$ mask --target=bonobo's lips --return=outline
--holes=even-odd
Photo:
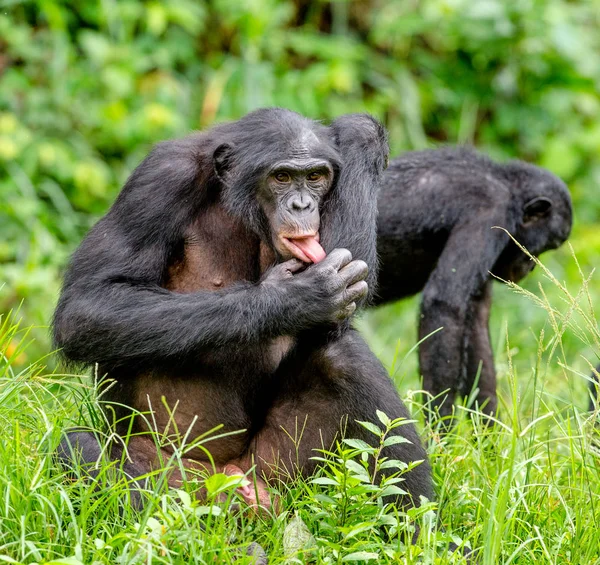
[[[319,243],[319,234],[302,235],[289,237],[282,236],[281,240],[286,249],[296,258],[307,263],[317,263],[321,261],[326,257],[326,253]]]

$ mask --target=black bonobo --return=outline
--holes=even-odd
[[[547,170],[516,160],[500,164],[473,150],[465,148],[445,148],[408,153],[391,161],[380,190],[377,248],[380,260],[379,284],[375,300],[378,305],[423,291],[419,329],[420,339],[443,327],[421,344],[419,354],[425,389],[435,396],[434,405],[443,417],[450,414],[456,395],[469,395],[479,373],[477,402],[488,415],[497,410],[496,377],[488,327],[491,299],[491,274],[516,283],[532,270],[534,263],[498,226],[505,229],[534,256],[558,247],[568,238],[572,223],[572,211],[570,195],[564,183]]]
[[[84,364],[99,363],[99,371],[116,381],[105,398],[116,403],[118,432],[124,433],[131,420],[126,406],[145,413],[151,408],[157,430],[163,433],[174,419],[180,431],[192,427],[191,439],[223,424],[222,432],[245,431],[208,443],[215,468],[200,448],[187,453],[189,468],[239,473],[256,464],[258,483],[239,489],[247,502],[270,506],[265,482],[313,472],[315,449],[328,448],[343,430],[344,436],[374,441],[355,420],[375,421],[376,408],[393,418],[409,417],[389,376],[348,321],[357,307],[366,302],[374,287],[376,271],[376,195],[389,152],[384,128],[368,115],[346,115],[325,126],[287,110],[274,108],[255,111],[244,118],[180,140],[160,143],[132,174],[110,210],[89,233],[72,258],[54,319],[54,340],[69,361]],[[406,475],[405,488],[410,495],[399,504],[419,503],[419,496],[432,497],[431,471],[415,428],[406,424],[395,431],[411,441],[387,447],[385,456],[404,461],[424,461]],[[139,433],[129,440],[129,475],[140,475],[157,466],[156,448],[150,439]],[[99,447],[92,433],[70,432],[59,449],[64,460],[75,445],[79,462],[96,459]],[[136,417],[132,429],[134,433],[146,430],[145,420]],[[122,455],[115,444],[113,458]],[[172,485],[181,478],[174,471]],[[163,406],[162,396],[174,414]]]

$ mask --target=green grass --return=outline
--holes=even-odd
[[[393,374],[428,443],[439,499],[403,514],[381,502],[381,495],[402,487],[401,475],[376,488],[365,464],[378,453],[355,441],[344,443],[328,457],[318,477],[276,489],[284,510],[278,516],[226,511],[234,501],[236,482],[219,475],[207,481],[208,499],[200,502],[192,496],[200,480],[191,476],[178,492],[165,490],[164,472],[153,475],[150,485],[150,503],[142,514],[128,507],[126,484],[112,482],[114,467],[101,464],[95,484],[64,475],[51,458],[64,428],[84,421],[98,426],[101,418],[92,378],[44,374],[43,361],[18,373],[13,368],[21,352],[15,343],[27,344],[28,330],[19,328],[16,315],[6,314],[0,323],[0,407],[0,563],[249,563],[242,549],[255,540],[267,550],[271,563],[465,563],[464,557],[446,551],[450,541],[477,550],[482,564],[600,564],[600,461],[595,413],[586,412],[589,363],[600,350],[600,337],[591,302],[598,299],[598,279],[580,271],[576,261],[566,249],[550,260],[552,272],[569,273],[569,281],[580,280],[568,289],[541,266],[524,289],[497,288],[493,330],[500,380],[500,415],[496,426],[487,426],[467,400],[457,410],[457,427],[442,437],[437,425],[424,426],[413,344],[417,301],[413,300],[366,314],[360,321],[361,328]],[[405,545],[408,523],[422,526],[417,545]],[[380,415],[382,440],[390,426],[401,425]],[[225,492],[229,502],[215,502]],[[180,451],[170,463],[176,466]]]

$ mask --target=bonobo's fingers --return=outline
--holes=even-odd
[[[269,269],[264,277],[263,282],[270,283],[277,285],[281,283],[281,281],[292,278],[293,274],[307,266],[301,261],[295,258],[278,264]]]
[[[357,303],[353,302],[344,307],[338,312],[337,319],[341,321],[346,319],[353,315],[356,310],[356,304]]]
[[[364,279],[368,276],[368,264],[361,260],[352,260],[351,252],[342,248],[337,248],[332,251],[321,261],[307,267],[300,273],[296,275],[278,276],[274,268],[265,281],[274,284],[284,279],[288,279],[285,283],[290,292],[286,296],[287,300],[294,301],[298,306],[292,310],[298,315],[299,327],[308,327],[322,323],[338,323],[352,315],[356,309],[357,304],[351,305],[351,303],[360,301],[367,295],[368,287]],[[295,268],[296,264],[290,267]]]
[[[339,320],[344,320],[353,315],[357,307],[356,302],[360,300],[366,296],[368,291],[368,285],[364,280],[360,280],[347,288],[342,292],[336,317]]]
[[[368,274],[368,267],[367,263],[361,260],[353,260],[340,270],[339,273],[342,277],[347,287],[360,281],[364,281]]]
[[[367,295],[368,291],[368,287],[367,283],[363,280],[362,280],[348,287],[344,293],[344,301],[347,303],[352,303],[357,301],[363,298]]]
[[[332,267],[339,270],[345,266],[352,261],[352,255],[350,251],[346,249],[341,248],[337,248],[327,255],[327,257],[317,264],[312,268],[321,268]]]
[[[285,271],[291,274],[295,273],[307,265],[299,260],[294,258],[280,264],[279,267]]]

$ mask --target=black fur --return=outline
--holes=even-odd
[[[568,238],[572,223],[572,209],[568,189],[560,179],[546,170],[520,161],[510,161],[502,165],[468,148],[447,148],[408,153],[390,162],[379,196],[379,216],[377,246],[380,260],[379,285],[375,302],[379,304],[399,299],[423,291],[420,320],[419,337],[423,338],[439,328],[444,327],[420,346],[420,364],[425,388],[439,399],[435,402],[443,416],[449,414],[456,394],[465,395],[470,393],[481,363],[478,400],[488,414],[496,411],[496,379],[489,337],[488,324],[491,295],[491,272],[504,279],[517,282],[533,268],[534,264],[498,226],[504,228],[534,256],[558,247]],[[438,396],[448,389],[447,396]]]
[[[110,211],[90,232],[72,258],[54,319],[54,341],[69,361],[85,364],[100,363],[100,372],[117,381],[106,397],[118,404],[148,411],[146,395],[151,396],[159,428],[164,424],[160,398],[163,394],[172,408],[179,402],[178,428],[185,431],[197,414],[192,437],[223,423],[225,431],[245,429],[245,433],[208,444],[218,468],[233,461],[247,470],[255,457],[259,475],[273,477],[268,464],[273,452],[287,469],[297,463],[302,473],[312,472],[314,448],[328,447],[347,419],[347,435],[374,441],[354,420],[375,420],[375,409],[382,409],[391,417],[409,417],[386,372],[348,322],[356,303],[362,304],[374,286],[376,270],[376,194],[388,152],[385,130],[367,115],[344,115],[328,127],[283,109],[259,110],[236,122],[215,127],[209,131],[158,145],[132,174]],[[269,168],[277,162],[306,162],[323,159],[335,173],[329,191],[320,203],[320,241],[328,256],[322,262],[302,268],[296,260],[284,261],[273,244],[273,224],[256,191],[264,195]],[[388,447],[386,456],[405,461],[425,460],[407,476],[406,486],[413,501],[432,496],[431,475],[426,455],[412,424],[397,430],[412,442]],[[298,450],[282,430],[307,419]],[[148,472],[147,452],[128,445],[135,469]],[[82,450],[82,437],[76,437],[83,460],[95,455],[95,438]],[[283,337],[292,343],[279,360],[275,354]],[[132,431],[143,432],[146,427],[136,418]],[[190,460],[204,462],[201,451],[189,454]],[[128,417],[129,410],[117,409],[117,418]],[[263,254],[272,255],[271,264],[263,265]]]
[[[596,373],[600,374],[600,363],[596,368],[594,372],[590,375],[590,380],[589,387],[590,391],[589,410],[593,411],[597,408],[598,404],[598,399],[600,396],[599,390],[600,384]]]

